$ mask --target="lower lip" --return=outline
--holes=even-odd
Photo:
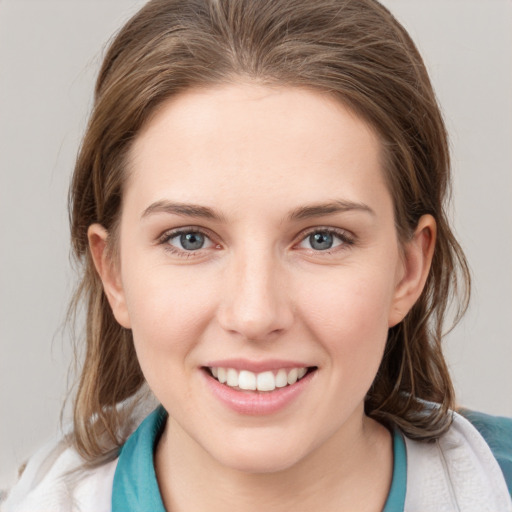
[[[273,414],[285,408],[293,402],[305,389],[312,379],[313,375],[316,371],[309,373],[294,384],[286,386],[282,388],[277,388],[273,391],[267,392],[250,391],[236,390],[226,385],[222,384],[210,375],[204,370],[202,370],[209,388],[213,395],[222,403],[234,411],[240,414],[256,416]]]

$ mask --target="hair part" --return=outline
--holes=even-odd
[[[87,231],[90,224],[101,223],[109,233],[109,247],[114,253],[131,144],[163,101],[193,87],[206,87],[248,80],[259,84],[309,88],[332,94],[375,129],[384,150],[384,173],[393,199],[397,232],[402,243],[412,235],[421,215],[431,214],[437,222],[437,241],[431,270],[421,297],[401,323],[390,329],[384,357],[365,404],[366,414],[384,423],[399,426],[407,435],[419,439],[437,438],[450,426],[455,394],[440,346],[449,303],[456,303],[455,323],[468,307],[470,280],[466,259],[449,226],[446,210],[450,192],[450,163],[446,130],[424,63],[407,32],[384,7],[374,0],[234,0],[154,0],[147,3],[118,33],[106,53],[96,84],[94,106],[77,160],[69,197],[73,253],[82,266],[82,275],[72,308],[84,300],[87,312],[85,340],[86,352],[74,406],[74,444],[82,456],[92,463],[115,454],[126,438],[122,425],[130,409],[125,406],[144,389],[144,377],[138,364],[131,332],[116,323],[89,253]],[[437,402],[437,407],[426,407],[424,402]]]

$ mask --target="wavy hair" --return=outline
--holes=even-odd
[[[70,216],[73,252],[81,268],[81,280],[71,308],[86,307],[85,353],[74,405],[74,446],[90,464],[114,456],[126,438],[126,407],[144,388],[145,380],[138,363],[131,333],[116,323],[89,253],[87,230],[92,223],[101,223],[109,233],[109,247],[115,252],[117,224],[119,220],[129,149],[143,126],[163,101],[187,89],[248,80],[258,83],[303,87],[329,92],[372,126],[380,138],[385,157],[384,173],[393,198],[396,229],[402,243],[411,236],[421,215],[431,214],[437,222],[437,241],[431,269],[421,297],[401,323],[390,329],[383,360],[365,403],[366,414],[384,423],[398,426],[406,435],[419,439],[438,438],[450,425],[455,395],[440,344],[450,303],[454,304],[455,322],[463,315],[469,301],[470,277],[465,257],[449,226],[446,211],[450,193],[450,164],[446,128],[424,64],[410,36],[386,8],[372,0],[151,0],[119,32],[108,47],[96,84],[93,109],[78,155],[70,192]],[[436,407],[426,407],[424,402],[435,402]]]

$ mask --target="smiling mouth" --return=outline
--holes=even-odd
[[[269,392],[273,391],[277,388],[284,388],[292,385],[299,381],[317,369],[317,367],[300,367],[285,369],[284,368],[273,371],[272,370],[256,373],[246,370],[238,370],[233,368],[215,367],[204,367],[204,369],[209,375],[220,383],[225,385],[233,389],[243,391],[250,391]]]

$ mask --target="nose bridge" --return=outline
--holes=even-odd
[[[226,288],[221,317],[221,323],[226,330],[238,333],[248,340],[258,341],[267,339],[269,335],[286,329],[292,322],[292,310],[287,291],[286,276],[281,264],[270,245],[264,241],[253,241],[233,253],[228,271],[226,282]]]

